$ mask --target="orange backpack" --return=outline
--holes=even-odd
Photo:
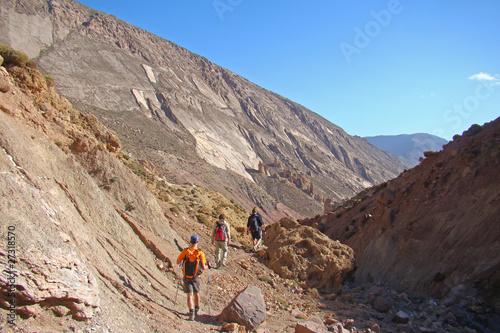
[[[184,277],[189,278],[193,278],[201,274],[202,271],[200,266],[201,258],[201,250],[188,248],[185,251],[185,256],[183,260],[183,269]]]

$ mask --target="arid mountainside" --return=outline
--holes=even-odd
[[[197,186],[170,184],[160,177],[152,164],[134,159],[123,153],[117,135],[105,127],[94,116],[81,113],[55,91],[52,77],[41,75],[27,56],[0,45],[0,70],[0,256],[0,331],[5,332],[199,332],[218,329],[217,316],[236,294],[249,285],[257,286],[261,290],[268,309],[267,331],[285,331],[297,321],[287,308],[311,309],[316,307],[316,298],[287,289],[296,282],[280,278],[244,250],[250,240],[241,238],[237,229],[233,230],[233,245],[225,272],[213,270],[211,274],[211,294],[204,274],[202,309],[197,322],[186,322],[185,296],[179,289],[180,270],[173,264],[192,233],[197,234],[209,260],[214,260],[209,237],[214,217],[223,212],[232,218],[247,212],[219,194]],[[198,222],[189,215],[192,209],[200,210]]]
[[[237,75],[164,39],[105,14],[96,11],[70,0],[4,0],[0,8],[0,42],[25,52],[37,63],[41,71],[55,78],[57,90],[69,99],[81,112],[94,114],[120,137],[124,150],[138,158],[150,161],[171,181],[198,184],[219,192],[248,209],[255,205],[262,207],[266,217],[274,221],[285,215],[292,217],[311,216],[323,212],[323,198],[340,199],[350,197],[365,188],[393,178],[406,166],[395,157],[373,146],[361,138],[348,135],[342,129],[294,102],[257,86]]]
[[[152,163],[134,158],[124,152],[117,136],[91,115],[81,113],[55,91],[53,77],[41,75],[29,57],[0,44],[0,79],[0,267],[0,331],[49,333],[58,332],[201,332],[212,331],[245,332],[244,327],[236,325],[233,318],[227,318],[228,323],[218,322],[218,316],[237,294],[246,289],[259,290],[265,305],[258,312],[266,318],[255,332],[398,332],[405,331],[436,332],[494,332],[497,325],[489,323],[489,307],[467,288],[459,288],[451,295],[467,296],[465,305],[431,298],[418,299],[379,283],[356,284],[345,280],[354,268],[354,253],[351,247],[332,240],[315,229],[285,218],[268,227],[264,249],[255,254],[249,251],[250,241],[241,222],[247,214],[243,208],[221,194],[200,186],[167,182]],[[184,294],[178,290],[180,271],[173,263],[191,234],[197,234],[208,259],[213,260],[213,248],[210,244],[211,227],[219,213],[225,213],[231,222],[232,236],[228,266],[203,273],[202,280],[202,307],[196,321],[188,321]],[[460,152],[470,163],[481,151],[482,139],[475,149]],[[484,140],[492,158],[498,158],[497,149]],[[480,160],[471,163],[472,170],[482,170]],[[485,260],[485,265],[495,261]]]
[[[426,158],[419,165],[388,182],[366,190],[349,200],[339,203],[332,212],[318,218],[304,220],[300,223],[316,227],[331,237],[349,245],[355,252],[357,268],[355,275],[356,282],[384,281],[397,290],[404,290],[415,295],[444,297],[452,301],[471,301],[475,289],[487,296],[491,305],[500,310],[500,230],[499,226],[500,202],[500,118],[482,126],[474,125],[462,135],[458,135],[439,152],[426,152]]]
[[[161,253],[173,252],[174,239],[184,243],[171,228],[157,200],[135,175],[120,160],[120,143],[115,134],[100,124],[94,116],[82,114],[74,109],[66,99],[60,97],[50,86],[51,81],[32,68],[11,65],[8,72],[0,66],[0,138],[1,184],[0,209],[2,236],[11,230],[14,237],[9,243],[14,250],[11,270],[15,272],[16,302],[19,318],[36,318],[41,324],[48,314],[63,317],[68,316],[78,321],[95,317],[97,312],[106,311],[128,313],[120,323],[115,323],[115,330],[124,331],[133,323],[134,315],[120,299],[125,294],[139,302],[138,295],[164,299],[163,290],[174,287],[166,282],[162,272],[156,268],[157,260],[170,260]],[[142,232],[157,240],[160,248],[153,253],[139,236]],[[6,288],[8,277],[3,270],[1,277],[2,308],[9,299]],[[1,255],[2,267],[7,267],[7,237],[1,237]],[[57,331],[59,324],[48,320],[44,332]],[[135,210],[129,207],[133,201]]]

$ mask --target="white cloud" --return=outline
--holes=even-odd
[[[475,74],[469,77],[470,80],[487,81],[500,81],[497,77],[497,75],[492,75],[488,73],[481,72],[477,74]]]
[[[428,98],[432,98],[435,97],[435,93],[431,93],[427,94],[423,94],[419,97],[422,99]]]

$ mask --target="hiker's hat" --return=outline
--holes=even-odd
[[[194,243],[198,243],[198,236],[196,235],[192,235],[190,239],[190,242],[194,244]]]

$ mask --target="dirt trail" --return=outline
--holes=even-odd
[[[217,317],[221,312],[238,293],[250,285],[258,287],[262,292],[267,306],[268,316],[266,322],[259,328],[261,332],[294,332],[294,326],[298,320],[291,314],[291,310],[287,308],[293,304],[309,308],[317,308],[317,303],[311,296],[296,292],[294,283],[281,279],[261,261],[253,251],[249,251],[250,245],[250,236],[248,236],[248,244],[235,243],[230,245],[228,255],[227,266],[202,272],[202,284],[200,314],[194,323],[187,320],[187,307],[185,294],[180,289],[177,296],[177,303],[174,307],[177,315],[173,327],[179,332],[197,332],[220,331],[221,324],[217,323]],[[196,224],[179,221],[171,226],[185,239],[189,239],[190,235],[197,234],[200,239],[199,247],[205,254],[208,261],[215,263],[214,247],[210,241],[210,229],[202,224]],[[210,283],[207,282],[210,276]],[[172,299],[176,299],[174,294]]]

